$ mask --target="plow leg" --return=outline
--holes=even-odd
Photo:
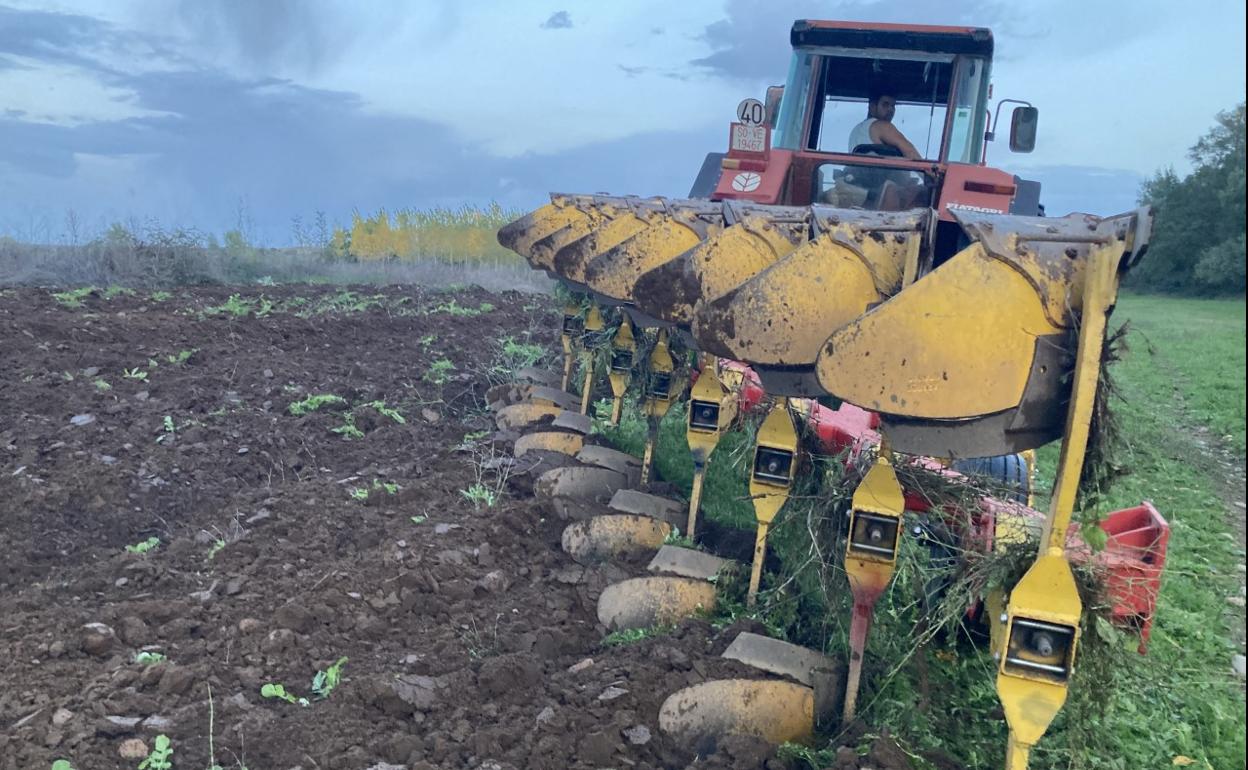
[[[1107,246],[1092,250],[1083,298],[1082,326],[1076,358],[1074,381],[1050,511],[1046,518],[1037,559],[1012,591],[1006,608],[996,684],[1010,730],[1006,753],[1006,770],[1026,770],[1030,749],[1039,741],[1066,700],[1079,639],[1082,604],[1065,548],[1087,446],[1100,369],[1102,348],[1108,313],[1117,294],[1119,250]]]
[[[843,717],[847,723],[854,718],[867,637],[875,605],[893,576],[901,528],[901,517],[904,511],[904,496],[890,460],[890,452],[882,446],[879,456],[856,489],[852,498],[850,526],[844,563],[854,601],[850,633],[850,652]]]
[[[772,408],[759,429],[752,467],[749,488],[754,505],[757,522],[756,539],[746,606],[755,606],[761,581],[761,574],[765,558],[767,534],[772,522],[788,498],[791,491],[796,468],[797,436],[787,399],[780,399]]]

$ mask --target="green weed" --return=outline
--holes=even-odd
[[[166,656],[158,652],[146,651],[140,651],[135,654],[134,659],[135,663],[146,666],[153,665],[167,660]]]
[[[533,366],[544,357],[545,350],[542,346],[534,343],[524,343],[518,342],[512,337],[508,336],[500,339],[500,354],[498,362],[493,367],[494,372],[500,374],[510,374],[519,369]]]
[[[309,396],[303,400],[291,403],[288,407],[289,413],[295,416],[303,416],[327,406],[347,405],[347,401],[343,397],[331,394],[319,394]]]
[[[166,363],[173,365],[183,365],[199,350],[196,348],[180,350],[177,354],[166,355]]]
[[[406,424],[406,420],[398,410],[387,406],[386,401],[377,400],[365,404],[365,406],[372,408],[384,416],[389,418],[399,424]]]
[[[220,305],[206,307],[203,312],[207,315],[212,316],[225,314],[237,318],[244,317],[252,313],[256,306],[255,301],[243,298],[240,294],[232,294]]]
[[[81,287],[79,288],[51,294],[54,299],[65,308],[74,309],[83,307],[83,300],[98,290],[94,287],[90,286]]]
[[[678,528],[672,528],[664,538],[663,543],[669,545],[673,545],[686,548],[694,549],[698,548],[697,544],[689,536],[682,536]]]
[[[162,734],[155,737],[151,753],[138,766],[138,770],[172,770],[173,766],[172,762],[173,750],[171,739]]]
[[[443,384],[449,380],[450,373],[456,369],[454,363],[450,360],[446,358],[442,358],[431,363],[429,369],[424,375],[424,379],[437,385]]]
[[[221,538],[217,538],[212,544],[207,554],[207,559],[212,560],[227,546],[227,542]]]
[[[313,679],[311,688],[318,698],[326,700],[341,681],[341,669],[348,662],[348,658],[343,656],[330,666],[317,672]]]
[[[154,291],[149,296],[152,301],[159,302],[164,302],[172,299],[172,293],[165,291]]]
[[[148,372],[138,368],[130,369],[123,369],[123,377],[127,379],[131,379],[146,382],[148,378]]]
[[[484,484],[479,482],[473,484],[466,489],[461,489],[460,493],[463,497],[471,502],[475,508],[479,510],[482,506],[487,507],[493,507],[498,500],[498,494],[495,490]]]
[[[160,537],[152,536],[145,540],[136,544],[125,546],[125,550],[130,553],[139,554],[144,554],[149,552],[158,547],[161,543]]]
[[[100,377],[96,377],[93,381],[93,384],[96,389],[101,392],[111,391],[112,387],[107,381]]]
[[[335,428],[331,428],[331,432],[349,439],[363,439],[365,435],[356,424],[353,412],[343,412],[343,424]]]
[[[103,291],[103,297],[107,300],[111,300],[119,296],[133,296],[136,294],[135,290],[129,288],[113,285],[111,285]]]
[[[75,770],[70,761],[63,759],[58,759],[53,762],[50,770]]]
[[[475,317],[492,311],[496,308],[491,304],[486,302],[481,303],[478,307],[468,307],[459,305],[453,298],[426,311],[426,315],[441,314],[445,314],[457,317]]]
[[[369,489],[365,487],[353,487],[348,490],[348,495],[351,499],[362,502],[367,501],[370,495]]]
[[[675,629],[671,625],[657,625],[649,627],[619,630],[609,634],[602,640],[601,644],[606,647],[630,645],[651,638],[668,635]]]
[[[262,685],[260,693],[263,698],[282,700],[289,703],[299,705],[306,707],[310,704],[307,698],[302,697],[298,697],[286,691],[283,685],[276,683],[267,683]]]

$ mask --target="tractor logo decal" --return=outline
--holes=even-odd
[[[758,173],[750,172],[743,172],[737,174],[733,179],[731,185],[734,190],[740,192],[751,192],[757,189],[761,182],[761,177]]]

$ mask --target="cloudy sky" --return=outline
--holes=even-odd
[[[995,97],[1025,98],[1040,107],[1040,139],[1033,155],[1011,155],[1003,145],[990,148],[989,163],[1043,182],[1050,214],[1079,210],[1108,214],[1132,207],[1141,180],[1160,167],[1188,168],[1186,150],[1221,111],[1245,98],[1245,12],[1243,0],[1101,2],[1045,0],[1025,4],[984,0],[824,0],[634,0],[618,3],[542,0],[0,0],[0,233],[38,240],[62,240],[69,209],[87,232],[119,219],[146,218],[220,233],[245,215],[257,240],[274,246],[291,242],[290,219],[323,210],[332,221],[347,222],[352,211],[498,202],[515,208],[538,205],[549,190],[684,195],[707,151],[722,150],[736,102],[784,79],[789,27],[795,18],[831,18],[991,26],[996,36]]]

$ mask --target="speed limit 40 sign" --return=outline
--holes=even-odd
[[[737,108],[737,114],[738,122],[746,125],[755,126],[761,125],[765,122],[766,116],[766,111],[762,102],[756,99],[748,98],[740,102]]]

